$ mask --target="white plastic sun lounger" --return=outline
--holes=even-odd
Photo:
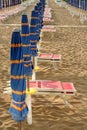
[[[52,19],[51,8],[47,7],[46,6],[44,13],[43,23],[44,22],[53,22],[55,20]]]
[[[75,95],[76,91],[75,87],[74,87],[73,83],[69,82],[54,81],[50,80],[36,80],[34,81],[30,81],[30,88],[36,89],[38,94],[56,94],[62,96],[66,105],[68,105],[68,100],[67,102],[66,96],[70,95],[72,95],[70,96]]]
[[[56,30],[54,26],[52,25],[44,25],[42,29],[42,31],[47,32],[56,32]]]
[[[49,64],[54,66],[53,67],[56,71],[57,69],[56,63],[61,61],[61,57],[63,57],[59,54],[45,53],[40,53],[37,58],[38,61],[47,62],[51,63]],[[50,65],[50,67],[51,67],[51,66]]]
[[[75,87],[74,87],[73,83],[69,82],[54,81],[52,80],[36,80],[34,81],[30,81],[29,85],[30,83],[30,88],[34,88],[37,89],[37,92],[48,93],[46,92],[51,93],[57,93],[69,95],[74,95],[76,91]]]
[[[45,22],[54,22],[54,19],[44,17],[43,20]]]
[[[61,59],[61,55],[59,54],[47,53],[41,53],[38,55],[38,59],[41,61],[48,61],[59,62]]]

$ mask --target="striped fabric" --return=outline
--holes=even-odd
[[[37,44],[38,40],[38,34],[39,36],[38,29],[39,31],[38,24],[39,20],[38,17],[38,13],[33,10],[31,13],[31,17],[30,26],[30,36],[31,50],[32,56],[37,56],[38,54]]]
[[[28,112],[28,110],[27,106],[25,102],[26,92],[26,82],[24,74],[24,69],[23,56],[22,47],[21,40],[20,31],[18,30],[14,30],[13,34],[12,32],[11,47],[10,57],[11,65],[11,77],[10,75],[11,80],[12,96],[12,100],[11,105],[9,109],[10,114],[11,114],[13,119],[19,122],[20,121],[21,121],[25,120]]]
[[[31,59],[31,49],[30,38],[29,29],[28,18],[26,14],[24,14],[22,15],[21,26],[21,35],[22,45],[23,51],[24,65],[24,71],[26,76],[31,76],[32,75],[32,71],[33,67]]]
[[[31,13],[30,30],[30,38],[31,48],[32,56],[37,56],[38,51],[37,47],[37,43],[40,39],[40,35],[41,29],[43,25],[43,16],[45,4],[45,0],[41,1],[43,0],[40,0],[40,2],[38,2],[36,6],[35,6],[33,11]]]

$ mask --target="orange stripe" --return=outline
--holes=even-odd
[[[27,94],[26,93],[26,91],[25,90],[21,92],[19,91],[12,90],[12,93],[19,95]]]
[[[29,36],[29,34],[21,34],[21,36]]]
[[[33,48],[30,50],[37,50],[37,48]]]
[[[23,62],[23,60],[11,60],[11,64],[15,64],[13,63],[19,64]]]
[[[29,23],[22,23],[22,25],[29,25]]]
[[[22,111],[25,107],[26,109],[26,107],[25,103],[22,107],[18,107],[13,104],[11,104],[11,108],[12,107],[17,110],[20,111]]]
[[[13,43],[15,44],[11,44],[11,46],[12,48],[17,47],[21,47],[23,45],[21,43],[17,44]]]
[[[11,78],[16,79],[22,79],[26,76],[22,75],[23,76],[17,76],[11,75]]]
[[[22,47],[28,47],[32,45],[29,44],[22,44]]]

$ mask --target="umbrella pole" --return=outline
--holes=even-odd
[[[28,124],[30,124],[31,126],[32,122],[32,111],[31,98],[31,94],[29,93],[26,98],[26,101],[29,111],[27,115],[27,120]],[[30,92],[29,80],[29,76],[26,77],[27,81],[27,91]]]
[[[34,70],[33,69],[32,80],[36,80],[36,74]],[[35,70],[35,57],[33,57],[33,62],[34,68]]]
[[[33,64],[35,67],[35,57],[33,57]]]
[[[30,91],[29,84],[29,76],[26,77],[27,81],[27,90]]]
[[[35,58],[35,66],[37,67],[38,66],[37,63],[37,55]]]
[[[21,130],[21,122],[18,122],[18,130]]]

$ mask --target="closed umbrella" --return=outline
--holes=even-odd
[[[27,82],[27,92],[30,93],[29,80],[29,76],[33,75],[32,74],[32,71],[33,67],[31,59],[31,47],[29,33],[29,27],[28,18],[26,14],[25,13],[22,15],[21,26],[21,35],[22,45],[23,51],[24,65],[24,72],[26,76]],[[32,116],[31,101],[31,95],[29,95],[31,94],[27,95],[26,102],[27,100],[26,104],[27,103],[29,110],[29,112],[27,116],[28,122],[30,124],[32,124]]]
[[[29,25],[27,15],[25,13],[22,15],[21,26],[21,38],[23,51],[24,65],[24,71],[26,76],[31,76],[32,74],[32,69],[33,67],[31,59],[31,46],[30,42],[29,29]]]
[[[38,28],[38,33],[40,36],[41,24],[42,19],[41,16],[41,9],[39,5],[38,6],[38,2],[37,4],[34,8],[34,11],[38,13],[38,26],[39,30]],[[40,40],[39,38],[38,41]]]
[[[30,28],[30,37],[31,49],[33,61],[34,68],[35,70],[40,68],[37,67],[37,62],[38,50],[37,43],[39,40],[39,34],[40,36],[39,32],[39,28],[38,24],[39,24],[38,12],[36,12],[33,10],[31,14]],[[36,80],[36,74],[34,70],[33,72],[32,79],[35,80]]]
[[[33,10],[31,14],[30,28],[30,38],[31,48],[31,52],[33,57],[38,55],[38,53],[37,44],[39,35],[38,32],[39,31],[38,24],[39,19],[38,18],[38,13]]]
[[[35,7],[34,10],[36,14],[37,11],[38,15],[38,39],[39,37],[38,42],[40,39],[40,35],[43,24],[43,11],[44,13],[43,8],[44,7],[40,7],[42,6],[38,3]]]
[[[24,74],[24,67],[23,58],[22,47],[21,40],[20,31],[16,29],[15,29],[12,34],[11,45],[10,59],[11,61],[11,80],[12,96],[12,100],[11,105],[9,111],[12,116],[12,117],[15,121],[20,122],[26,119],[28,111],[28,110],[27,106],[25,102],[26,92],[26,82]],[[21,129],[20,127],[19,129]]]

